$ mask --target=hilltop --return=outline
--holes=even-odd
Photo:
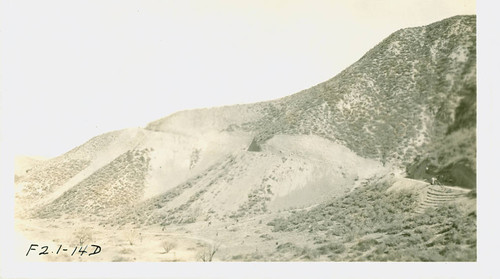
[[[330,80],[293,95],[273,101],[241,106],[182,112],[152,123],[146,128],[161,131],[190,133],[182,127],[177,127],[178,123],[188,123],[186,129],[196,128],[196,134],[201,134],[209,129],[229,131],[245,131],[254,135],[259,145],[278,134],[290,134],[317,135],[346,146],[362,157],[371,158],[403,168],[427,159],[433,163],[438,172],[461,160],[471,173],[475,173],[475,157],[476,39],[475,16],[460,16],[451,18],[426,26],[399,30],[377,45],[358,61]],[[475,187],[475,182],[468,181],[461,186]],[[447,146],[458,150],[445,152]],[[445,178],[454,180],[452,173]]]

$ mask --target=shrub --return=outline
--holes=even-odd
[[[205,262],[210,262],[212,261],[215,254],[216,254],[220,247],[220,245],[219,243],[216,243],[205,246],[199,253],[198,252],[197,258],[202,261]]]
[[[318,251],[316,249],[312,249],[309,247],[306,246],[302,248],[300,252],[301,257],[308,260],[312,260],[316,259],[319,255]]]
[[[163,248],[165,253],[167,253],[173,249],[177,247],[177,243],[168,241],[163,241],[162,244],[162,248]]]
[[[321,246],[318,248],[316,249],[318,250],[320,254],[325,255],[332,253],[339,254],[345,251],[345,245],[341,243],[328,243],[328,244]]]
[[[87,227],[82,227],[74,231],[73,235],[77,243],[81,246],[85,244],[88,244],[88,242],[93,240],[92,232],[91,228]]]
[[[308,232],[316,244],[323,245],[316,248],[317,252],[333,260],[343,259],[370,260],[422,261],[447,260],[474,260],[476,256],[476,216],[475,211],[467,212],[465,208],[452,204],[446,204],[437,208],[432,208],[419,215],[412,214],[417,203],[415,194],[405,192],[385,192],[390,183],[376,182],[356,189],[345,196],[330,201],[304,212],[296,212],[285,218],[276,218],[267,224],[273,227],[272,232],[286,231]],[[329,241],[341,237],[343,242],[349,242],[364,238],[374,233],[383,233],[380,239],[369,238],[355,242],[353,246],[349,247]],[[285,243],[276,248],[280,252],[290,252],[294,254],[301,249],[290,243]],[[374,251],[360,258],[356,258],[375,247]],[[449,249],[442,249],[449,246]],[[433,252],[424,252],[428,250]]]
[[[277,251],[285,253],[286,252],[292,252],[296,250],[298,248],[293,243],[287,242],[283,244],[279,244],[276,248]]]
[[[359,251],[365,252],[369,250],[372,247],[380,243],[377,240],[373,239],[365,239],[367,240],[362,240],[357,243],[354,248]]]
[[[142,242],[142,233],[138,232],[135,230],[129,230],[131,231],[127,231],[125,236],[127,241],[130,245],[134,245],[136,242],[136,240],[140,240],[138,241]]]

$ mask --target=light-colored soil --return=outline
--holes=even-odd
[[[230,261],[239,260],[235,256],[245,254],[265,254],[273,252],[278,244],[288,242],[308,242],[305,236],[303,240],[292,234],[281,233],[278,240],[275,233],[271,238],[271,227],[264,225],[274,217],[269,215],[259,218],[253,218],[239,222],[224,222],[215,223],[201,222],[179,226],[171,226],[164,229],[159,226],[144,226],[140,228],[127,225],[120,228],[99,226],[94,223],[86,223],[76,220],[16,220],[16,228],[17,236],[16,243],[17,259],[27,261],[78,261],[105,262],[124,261],[128,262],[201,261],[200,254],[211,247],[219,247],[212,261]],[[84,241],[83,245],[79,245],[77,234],[82,228],[86,228],[93,238]],[[87,252],[95,251],[92,245],[99,245],[102,249],[100,253],[89,256],[88,252],[82,256],[79,252],[81,246],[88,245]],[[176,246],[167,253],[164,246],[172,242]],[[37,250],[32,251],[26,256],[31,244],[38,244]],[[39,255],[42,251],[41,246],[49,246],[47,255]],[[76,246],[78,250],[71,256]],[[63,248],[57,253],[60,244]]]
[[[307,213],[315,207],[274,211],[255,215],[246,215],[240,218],[213,219],[186,224],[156,225],[112,225],[66,218],[52,219],[16,219],[16,259],[23,261],[72,261],[113,262],[119,261],[132,262],[184,262],[203,261],[201,256],[211,249],[216,248],[212,261],[332,261],[330,252],[319,254],[317,249],[323,246],[336,243],[345,248],[337,253],[336,260],[347,260],[351,261],[364,260],[380,252],[375,252],[374,248],[380,249],[385,246],[370,244],[366,249],[359,246],[364,242],[385,243],[391,244],[392,239],[403,239],[418,232],[403,229],[399,232],[380,232],[374,231],[363,235],[351,234],[351,239],[344,234],[337,236],[327,235],[331,227],[310,226],[304,230],[285,230],[273,231],[274,227],[266,224],[279,217],[286,218],[296,212]],[[403,178],[390,178],[394,181],[387,191],[413,192],[421,197],[415,203],[418,218],[426,209],[448,203],[458,204],[460,208],[475,206],[475,202],[464,196],[469,190],[446,186],[431,186],[421,181]],[[442,239],[449,226],[448,222],[422,225],[419,231],[437,232],[423,243],[430,245]],[[80,256],[79,249],[88,245],[87,252],[91,252],[95,249],[90,245],[99,245],[102,249],[100,253],[91,256],[87,253]],[[48,246],[48,255],[39,255],[43,246]],[[40,245],[26,256],[31,244]],[[410,211],[396,213],[406,216],[415,214]],[[356,220],[359,216],[352,212],[351,220]],[[90,237],[81,237],[82,231],[87,232]],[[68,251],[56,253],[60,246]],[[71,255],[76,246],[76,252]]]

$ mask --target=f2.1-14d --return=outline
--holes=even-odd
[[[79,253],[81,257],[82,256],[87,253],[89,257],[90,256],[95,255],[101,252],[101,248],[99,245],[95,245],[91,244],[93,245],[79,246],[81,247],[76,246],[73,248],[65,248],[64,249],[62,245],[59,245],[56,251],[49,251],[49,246],[41,246],[40,248],[40,252],[38,252],[38,255],[58,254],[67,253],[71,252],[70,256],[72,256]],[[38,244],[31,244],[26,254],[27,257],[29,255],[31,251],[36,251],[39,246]]]

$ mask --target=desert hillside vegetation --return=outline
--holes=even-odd
[[[107,251],[92,259],[100,261],[423,261],[476,261],[476,255],[476,33],[476,16],[456,16],[429,25],[398,30],[375,46],[356,62],[334,77],[308,89],[280,99],[249,104],[181,111],[151,122],[143,128],[129,128],[100,135],[58,157],[44,160],[20,159],[15,175],[16,217],[25,233],[53,243],[81,243],[100,240],[108,246]],[[68,227],[75,231],[66,237]]]

